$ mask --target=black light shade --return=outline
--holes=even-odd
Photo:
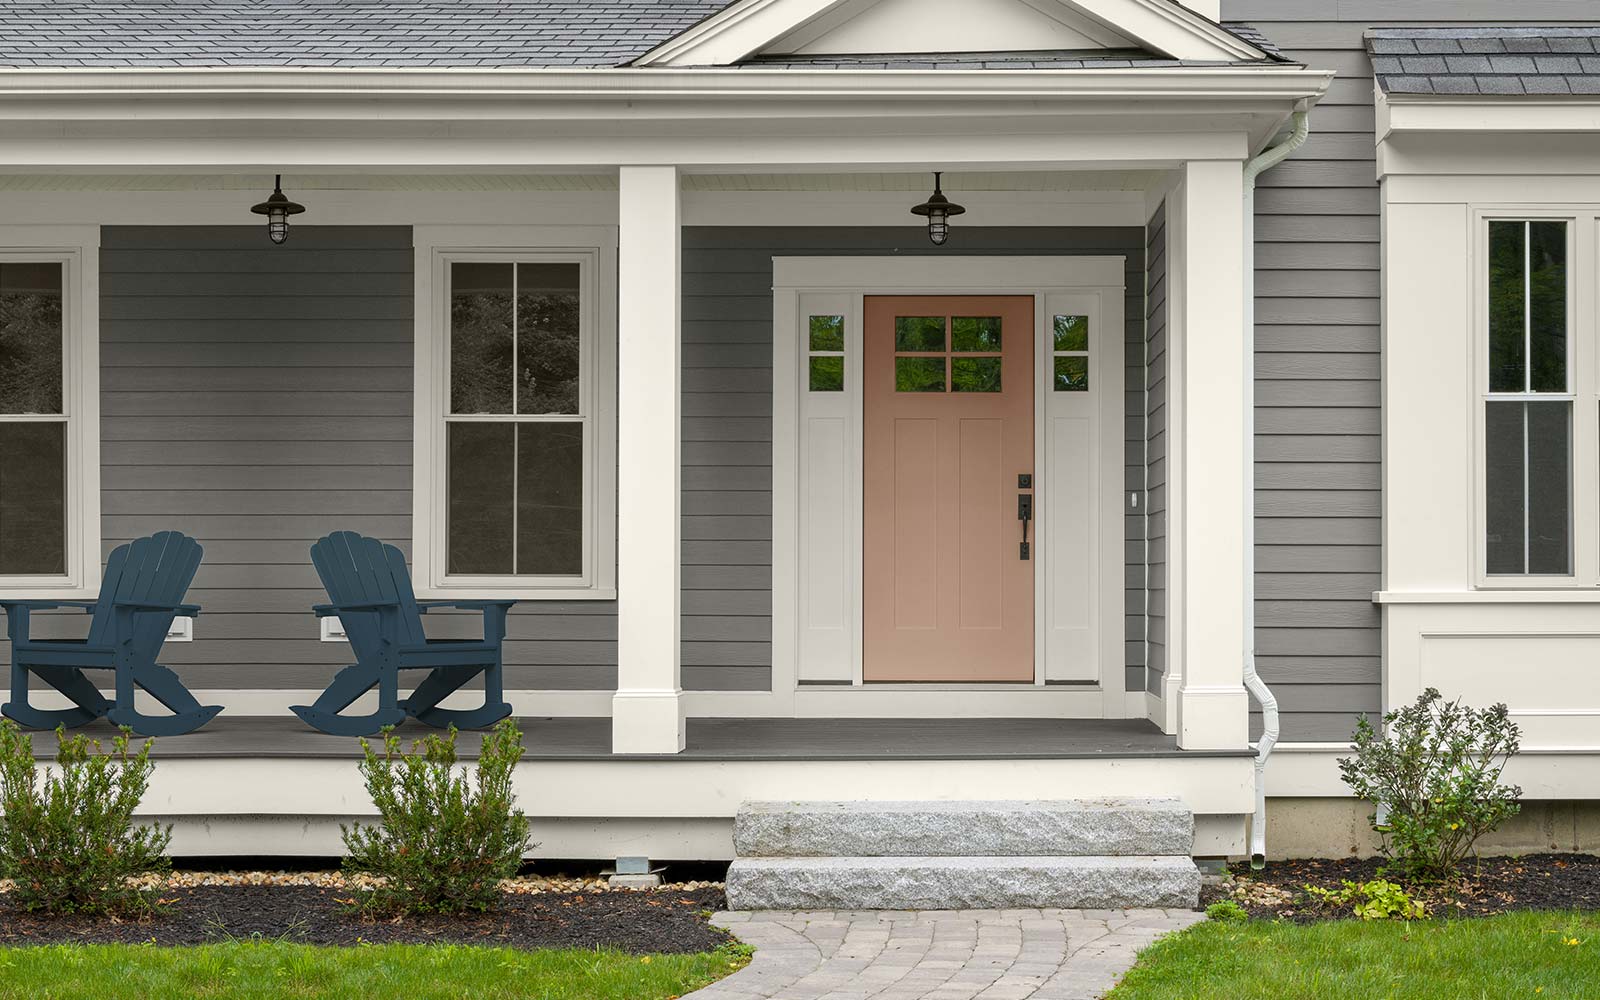
[[[947,242],[949,231],[949,218],[966,213],[964,206],[950,202],[941,190],[942,172],[935,172],[935,190],[927,201],[910,209],[913,214],[927,217],[930,241],[935,245],[942,246]]]
[[[253,213],[267,216],[269,239],[275,244],[282,244],[287,241],[289,228],[288,217],[305,212],[305,207],[288,199],[281,190],[281,175],[276,175],[275,180],[275,190],[267,200],[252,207]]]

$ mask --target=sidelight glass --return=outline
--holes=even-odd
[[[810,316],[809,323],[809,350],[817,352],[835,352],[844,350],[844,317],[835,315],[825,316]]]
[[[844,388],[844,358],[840,356],[814,356],[809,359],[809,374],[808,387],[811,392],[842,392]]]
[[[1084,352],[1088,350],[1088,317],[1077,315],[1058,315],[1053,318],[1053,349],[1058,352]]]

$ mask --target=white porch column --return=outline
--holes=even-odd
[[[1249,223],[1244,217],[1242,163],[1238,161],[1196,161],[1183,165],[1172,236],[1171,363],[1169,414],[1171,429],[1170,649],[1180,673],[1176,721],[1179,746],[1185,749],[1244,748],[1248,743],[1248,696],[1243,686],[1245,553],[1243,515],[1245,500],[1244,471],[1252,450],[1243,441],[1247,405],[1253,406],[1253,365],[1245,354],[1243,258]]]
[[[618,682],[612,708],[614,753],[675,754],[686,747],[680,680],[680,338],[680,202],[678,169],[672,165],[620,168],[618,318]]]

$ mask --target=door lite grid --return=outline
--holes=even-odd
[[[0,576],[60,576],[67,572],[66,520],[68,415],[64,379],[64,331],[63,290],[65,265],[60,262],[0,261],[0,458]]]
[[[1572,426],[1574,399],[1569,351],[1568,284],[1568,225],[1565,221],[1489,221],[1488,286],[1488,382],[1485,400],[1486,570],[1490,575],[1568,575],[1572,573]]]
[[[462,576],[578,577],[584,573],[585,440],[589,418],[581,373],[581,265],[574,261],[521,260],[517,261],[452,261],[449,265],[449,407],[447,416],[448,490],[447,573]]]

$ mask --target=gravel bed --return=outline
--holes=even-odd
[[[324,884],[243,883],[180,885],[162,890],[163,912],[143,920],[127,921],[104,918],[34,916],[0,901],[0,946],[64,943],[149,943],[164,946],[259,938],[322,945],[354,945],[364,943],[453,943],[524,948],[613,948],[635,954],[697,953],[712,950],[730,940],[725,932],[708,924],[709,914],[726,906],[721,888],[665,889],[646,891],[509,891],[500,905],[487,913],[453,917],[436,916],[373,920],[352,913],[347,889]]]
[[[1228,898],[1242,905],[1253,917],[1311,922],[1351,917],[1348,907],[1332,909],[1311,899],[1304,889],[1307,884],[1337,890],[1344,880],[1360,883],[1384,877],[1403,886],[1409,894],[1428,905],[1430,916],[1476,917],[1516,910],[1600,910],[1600,856],[1580,854],[1543,854],[1466,860],[1457,879],[1435,883],[1413,882],[1380,873],[1382,859],[1291,860],[1270,862],[1264,871],[1253,873],[1245,863],[1230,866],[1229,880],[1203,888],[1203,906]]]

